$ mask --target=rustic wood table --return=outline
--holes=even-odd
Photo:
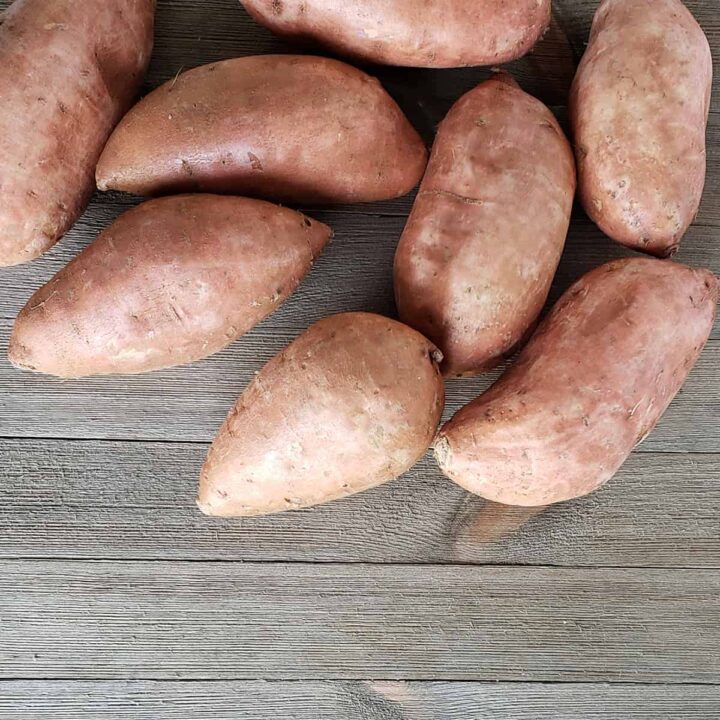
[[[33,264],[0,271],[0,719],[73,719],[395,719],[718,719],[720,703],[720,324],[686,386],[659,426],[612,483],[591,497],[540,511],[503,509],[466,494],[446,480],[428,459],[406,477],[377,490],[317,509],[260,519],[227,521],[204,518],[194,507],[197,475],[211,438],[252,374],[310,323],[332,312],[363,309],[393,315],[391,272],[393,253],[413,198],[358,207],[305,208],[335,229],[336,239],[299,291],[270,319],[223,354],[189,367],[144,376],[61,382],[18,372],[4,358],[13,317],[36,289],[137,198],[99,194],[75,229],[54,250]],[[193,66],[224,58],[290,49],[251,21],[235,0],[159,0],[156,49],[147,90]],[[524,87],[564,115],[567,90],[586,40],[596,0],[555,1],[555,25],[532,55],[510,66]],[[428,140],[453,101],[488,75],[488,70],[433,71],[374,69]],[[709,127],[709,174],[704,203],[677,259],[720,272],[720,81],[716,81]],[[610,242],[577,210],[552,299],[584,271],[627,252]],[[688,3],[706,30],[720,68],[720,0],[698,0]],[[448,383],[448,415],[489,385],[494,377]]]

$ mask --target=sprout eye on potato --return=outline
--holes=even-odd
[[[687,8],[678,0],[603,0],[596,14],[589,44],[580,65],[571,91],[570,113],[578,159],[580,197],[588,214],[606,234],[623,245],[661,257],[669,257],[677,251],[680,241],[697,214],[705,182],[706,167],[705,138],[712,83],[712,57],[706,36]]]
[[[551,112],[539,101],[523,92],[509,75],[501,73],[476,88],[456,103],[440,127],[425,177],[398,248],[395,263],[395,290],[400,318],[435,342],[444,354],[443,372],[448,375],[471,375],[494,367],[523,340],[543,308],[565,244],[576,185],[575,164],[571,147]]]
[[[259,22],[278,34],[303,41],[310,39],[336,52],[368,62],[415,67],[440,68],[500,64],[516,59],[529,52],[549,25],[551,13],[551,0],[427,0],[423,2],[416,0],[240,0],[248,12]]]
[[[653,429],[694,365],[712,330],[718,299],[718,280],[711,272],[651,258],[633,258],[609,263],[585,275],[563,296],[513,366],[489,391],[460,411],[441,431],[434,450],[443,473],[463,487],[489,500],[511,505],[541,506],[587,495],[608,481],[623,464],[634,447]]]
[[[149,63],[153,41],[155,0],[16,0],[3,16],[0,31],[0,159],[0,266],[14,265],[32,260],[53,246],[74,224],[86,207],[95,188],[94,169],[109,134],[133,101]]]
[[[330,238],[330,229],[294,211],[259,200],[207,195],[189,195],[152,200],[122,215],[86,249],[33,296],[17,318],[10,341],[9,358],[17,367],[67,378],[116,373],[140,373],[196,361],[219,351],[273,312],[300,283]]]
[[[425,453],[434,436],[444,405],[443,382],[436,363],[439,357],[434,346],[417,332],[393,320],[366,313],[347,313],[326,318],[311,327],[261,370],[239,399],[214,442],[201,475],[198,505],[205,514],[221,516],[260,515],[311,506],[354,494],[392,480],[411,468]]]
[[[267,55],[224,61],[185,72],[148,95],[122,121],[110,139],[97,167],[97,187],[148,195],[164,194],[181,191],[242,194],[292,202],[360,202],[394,198],[408,193],[420,180],[428,158],[424,143],[399,108],[376,79],[340,61],[317,57]]]

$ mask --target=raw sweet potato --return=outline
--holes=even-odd
[[[0,151],[0,265],[13,265],[31,260],[50,248],[69,230],[86,207],[95,188],[94,177],[96,163],[110,133],[134,99],[146,69],[152,49],[155,0],[17,0],[4,14],[0,33]]]
[[[436,363],[438,351],[424,337],[403,325],[375,314],[354,313],[332,316],[315,324],[265,367],[242,394],[212,446],[200,480],[198,507],[206,514],[221,516],[259,515],[323,503],[377,486],[402,474],[420,459],[433,439],[444,405],[443,383]]]
[[[508,74],[499,74],[463,97],[453,108],[440,127],[427,171],[395,257],[395,294],[401,319],[431,339],[445,355],[443,370],[448,375],[474,374],[491,368],[515,348],[533,326],[545,302],[564,247],[572,208],[576,183],[574,154],[554,116],[541,102],[523,92]]]
[[[408,193],[418,182],[426,165],[427,153],[421,138],[377,80],[342,62],[318,57],[267,55],[225,61],[191,70],[151,93],[126,116],[109,141],[97,168],[98,187],[148,195],[182,191],[228,192],[298,202],[359,202],[390,198]]]
[[[240,0],[248,12],[259,22],[279,34],[303,41],[310,39],[336,52],[369,62],[406,66],[435,68],[498,64],[516,59],[527,53],[546,29],[550,21],[550,0],[399,0]]]
[[[32,297],[17,319],[10,342],[9,357],[12,363],[21,368],[68,378],[117,373],[139,373],[195,361],[219,351],[271,313],[298,286],[329,239],[330,229],[296,212],[263,201],[207,195],[173,197],[150,201],[124,214],[75,259]]]
[[[623,464],[634,447],[650,433],[685,380],[711,333],[718,299],[718,281],[711,272],[646,257],[611,262],[585,275],[564,295],[523,352],[518,361],[488,392],[459,412],[441,431],[434,450],[443,472],[462,487],[489,500],[511,505],[540,506],[586,495],[607,482]]]
[[[712,60],[708,42],[698,23],[679,0],[604,0],[597,11],[588,48],[581,62],[571,93],[571,117],[578,160],[580,197],[587,212],[606,234],[624,245],[661,257],[672,256],[699,209],[706,173],[705,137],[712,82]]]

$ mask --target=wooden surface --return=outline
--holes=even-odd
[[[335,229],[336,239],[298,292],[269,320],[214,359],[146,377],[63,383],[14,371],[4,358],[12,320],[29,295],[121,212],[138,201],[126,195],[99,195],[72,233],[44,258],[29,265],[0,271],[0,719],[133,720],[325,719],[410,720],[717,719],[720,707],[720,323],[690,380],[661,423],[613,482],[593,496],[542,511],[501,508],[468,495],[442,478],[429,458],[395,483],[342,502],[282,516],[234,521],[205,519],[194,508],[196,477],[209,443],[233,400],[258,368],[310,323],[332,312],[364,309],[393,315],[391,262],[412,198],[360,207],[304,208]],[[187,68],[226,57],[289,49],[250,21],[235,0],[159,0],[156,51],[146,90]],[[555,25],[533,54],[511,66],[521,83],[565,117],[566,94],[597,3],[593,0],[555,0]],[[436,71],[373,68],[427,139],[454,100],[489,74],[483,69]],[[720,271],[720,77],[717,72],[709,132],[707,191],[697,223],[685,239],[678,260]],[[628,252],[609,242],[578,209],[552,298],[587,269]],[[716,61],[720,60],[720,8],[717,0],[688,2],[709,36]],[[448,384],[448,414],[476,396],[497,377]]]

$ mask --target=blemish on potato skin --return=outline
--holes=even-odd
[[[253,170],[258,171],[263,171],[264,169],[263,165],[259,157],[252,152],[248,152],[247,154]]]

